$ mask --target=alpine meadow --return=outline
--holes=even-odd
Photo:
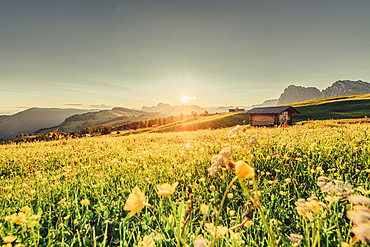
[[[292,126],[266,127],[253,127],[242,125],[231,128],[200,130],[191,132],[145,133],[122,136],[117,135],[14,144],[2,145],[0,149],[1,194],[0,233],[3,246],[245,246],[365,246],[369,241],[369,203],[370,122],[368,118],[347,120],[304,121]]]

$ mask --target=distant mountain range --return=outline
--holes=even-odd
[[[332,84],[332,85],[321,91],[315,87],[305,87],[292,85],[288,86],[280,96],[277,103],[278,105],[290,103],[303,101],[313,99],[330,97],[348,95],[363,94],[370,93],[370,83],[359,80],[355,81],[345,80],[338,80]]]
[[[17,113],[13,115],[8,115],[0,116],[0,140],[1,138],[5,139],[13,137],[22,133],[33,133],[39,129],[58,125],[62,123],[66,118],[76,114],[82,114],[92,110],[72,109],[46,108],[38,108],[34,107],[21,112]]]

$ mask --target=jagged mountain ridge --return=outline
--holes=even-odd
[[[332,84],[332,85],[321,91],[315,87],[305,87],[292,85],[288,86],[280,96],[277,105],[290,103],[303,101],[313,99],[338,96],[347,95],[363,94],[370,93],[370,83],[359,80],[355,81],[347,80],[338,80]]]

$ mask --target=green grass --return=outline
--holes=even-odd
[[[319,99],[315,99],[307,101],[288,104],[292,106],[296,109],[302,114],[293,115],[293,122],[297,122],[310,119],[313,120],[340,119],[357,118],[361,118],[366,116],[370,116],[370,94],[363,94],[361,95],[355,95],[332,97]]]
[[[192,131],[202,129],[216,129],[235,126],[239,124],[240,125],[249,122],[249,116],[242,113],[223,113],[221,114],[217,114],[210,116],[203,116],[198,119],[190,121],[177,122],[169,124],[163,126],[155,127],[150,130],[153,132],[162,132],[185,131]]]
[[[251,127],[239,132],[234,139],[227,138],[230,128],[184,132],[129,134],[125,136],[110,135],[98,137],[35,143],[0,145],[0,245],[4,243],[4,236],[16,236],[19,243],[29,246],[137,246],[144,236],[150,236],[157,246],[181,246],[183,242],[191,246],[201,236],[211,245],[215,240],[207,223],[212,223],[227,229],[243,223],[248,217],[253,226],[237,227],[234,231],[237,236],[226,234],[216,241],[214,246],[273,246],[293,246],[288,237],[292,233],[303,235],[300,246],[340,246],[343,241],[350,242],[349,232],[353,224],[345,215],[354,207],[344,196],[339,196],[339,201],[331,204],[325,199],[327,193],[322,192],[316,183],[319,176],[326,176],[330,181],[339,180],[352,185],[353,193],[368,196],[369,189],[370,137],[368,133],[370,126],[369,119],[341,121],[310,121],[303,124],[286,127],[263,128]],[[212,157],[220,153],[224,147],[230,147],[230,161],[234,164],[241,159],[255,168],[254,184],[260,193],[260,204],[253,202],[250,194],[254,188],[249,179],[234,181],[235,172],[229,169],[219,169],[215,177],[210,176],[208,169],[211,165]],[[322,207],[313,213],[313,222],[297,213],[295,202],[300,198],[307,198],[316,193],[319,201],[330,206],[329,211]],[[135,185],[140,188],[150,206],[146,206],[131,218],[127,218],[128,212],[124,208]],[[157,194],[157,184],[180,182],[171,197],[164,197]],[[19,225],[10,221],[5,221],[5,217],[19,213],[23,206],[31,207],[25,214],[26,221]],[[31,227],[30,215],[41,215],[35,227]],[[204,215],[200,212],[201,203],[207,205],[210,211]],[[90,205],[81,205],[83,199],[89,199]],[[269,240],[268,226],[275,240]],[[366,246],[360,240],[352,246]],[[233,119],[237,114],[224,114]],[[255,145],[248,140],[256,139]]]

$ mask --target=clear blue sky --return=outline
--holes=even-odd
[[[31,107],[109,107],[113,106],[136,107],[155,105],[160,102],[180,105],[182,96],[197,97],[187,103],[203,106],[246,105],[260,103],[267,99],[277,98],[288,85],[314,86],[322,89],[341,79],[370,81],[370,0],[270,0],[229,0],[199,0],[65,1],[4,1],[0,5],[0,114],[11,113]]]

